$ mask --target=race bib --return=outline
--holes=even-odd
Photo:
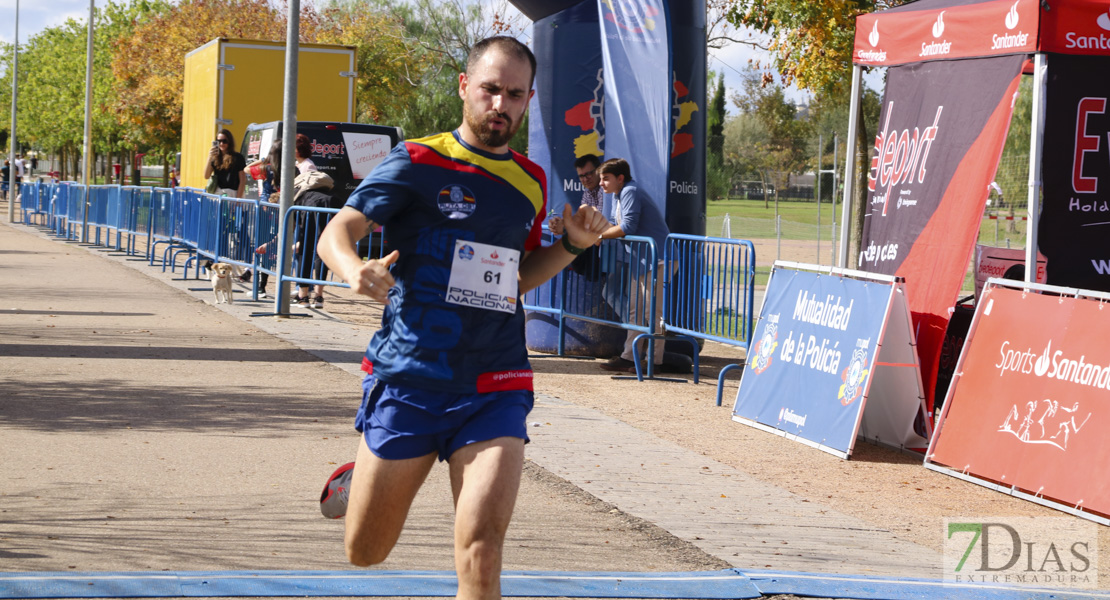
[[[510,313],[514,313],[517,309],[518,275],[520,251],[466,240],[457,240],[445,301],[450,303]]]

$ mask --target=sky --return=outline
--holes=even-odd
[[[84,23],[87,18],[90,0],[19,0],[19,39],[22,44],[36,34],[47,28],[63,24],[68,19],[72,18]],[[749,59],[767,64],[769,58],[766,53],[745,45],[733,44],[720,50],[710,50],[709,69],[725,74],[726,98],[741,86],[741,72],[747,66]],[[16,0],[0,0],[0,41],[11,43],[15,36]],[[797,103],[804,103],[808,98],[808,94],[794,88],[787,88],[787,97]],[[509,7],[507,16],[519,15],[515,8]],[[735,108],[728,102],[729,113],[735,113]],[[492,5],[498,0],[480,0]],[[520,22],[528,23],[527,19],[520,15]],[[103,5],[105,0],[97,0],[98,5]]]

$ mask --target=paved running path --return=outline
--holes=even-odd
[[[324,472],[351,452],[352,385],[369,331],[314,312],[314,319],[251,318],[250,313],[272,309],[271,304],[243,302],[212,307],[208,281],[176,280],[136,258],[48,239],[36,229],[0,224],[0,350],[5,365],[0,374],[0,532],[2,570],[63,570],[68,567],[45,555],[53,539],[79,570],[170,568],[343,568],[338,524],[320,520],[311,503]],[[653,524],[738,568],[939,578],[940,555],[929,549],[899,540],[892,533],[807,501],[598,412],[539,392],[527,457],[542,468],[627,513]],[[657,555],[605,559],[607,541],[607,514],[559,506],[563,493],[538,484],[523,491],[513,530],[526,557],[505,568],[560,570],[628,570],[639,561],[651,571],[693,568]],[[415,522],[385,568],[451,569],[449,540],[450,499],[444,481],[435,482],[414,509]],[[97,531],[116,531],[110,561],[96,555]],[[146,539],[165,531],[170,553],[151,552]],[[577,531],[578,527],[601,527],[601,536]],[[566,531],[566,545],[549,546]],[[235,556],[235,548],[251,548],[248,556]]]

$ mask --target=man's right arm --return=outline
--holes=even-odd
[[[373,259],[363,262],[356,252],[356,243],[376,226],[359,210],[345,206],[329,223],[322,233],[318,242],[317,253],[330,269],[340,275],[358,294],[366,296],[384,303],[389,289],[395,283],[387,268],[399,258],[399,253],[394,251],[381,259]]]

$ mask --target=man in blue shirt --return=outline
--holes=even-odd
[[[670,232],[658,208],[632,179],[628,162],[620,158],[605,160],[599,167],[600,185],[604,192],[613,196],[610,208],[612,214],[605,215],[611,224],[602,234],[602,239],[615,239],[630,235],[652,238],[655,242],[657,263],[660,267],[655,287],[656,304],[653,318],[657,325],[656,333],[662,332],[661,322],[664,279],[662,256],[665,241]],[[622,269],[611,275],[606,287],[606,296],[625,322],[647,326],[651,321],[643,317],[648,313],[651,294],[650,270],[652,265],[647,264],[647,252],[643,251],[635,264],[630,265],[635,275],[628,291],[624,289]],[[641,332],[629,330],[622,354],[602,364],[600,368],[610,371],[623,371],[634,370],[634,355],[633,341]],[[658,340],[654,345],[653,365],[662,365],[665,345]],[[631,251],[630,245],[626,244],[626,254]]]
[[[326,516],[346,516],[345,548],[350,562],[363,567],[384,561],[397,541],[412,502],[437,458],[448,463],[456,507],[455,552],[459,599],[500,599],[500,575],[504,538],[517,496],[527,438],[525,418],[532,407],[532,372],[527,360],[520,295],[552,277],[597,240],[608,223],[595,209],[563,210],[566,234],[558,245],[539,246],[542,221],[546,215],[546,177],[542,169],[507,146],[522,122],[532,91],[536,60],[528,48],[513,38],[496,36],[474,45],[458,84],[464,118],[458,130],[400,143],[359,187],[321,235],[317,253],[358,293],[385,304],[382,325],[369,344],[364,360],[363,402],[355,421],[362,438],[353,468],[341,469],[330,480],[321,504]],[[393,251],[383,258],[364,261],[357,255],[355,243],[380,223],[386,228]],[[330,489],[342,500],[337,508],[326,503]]]

